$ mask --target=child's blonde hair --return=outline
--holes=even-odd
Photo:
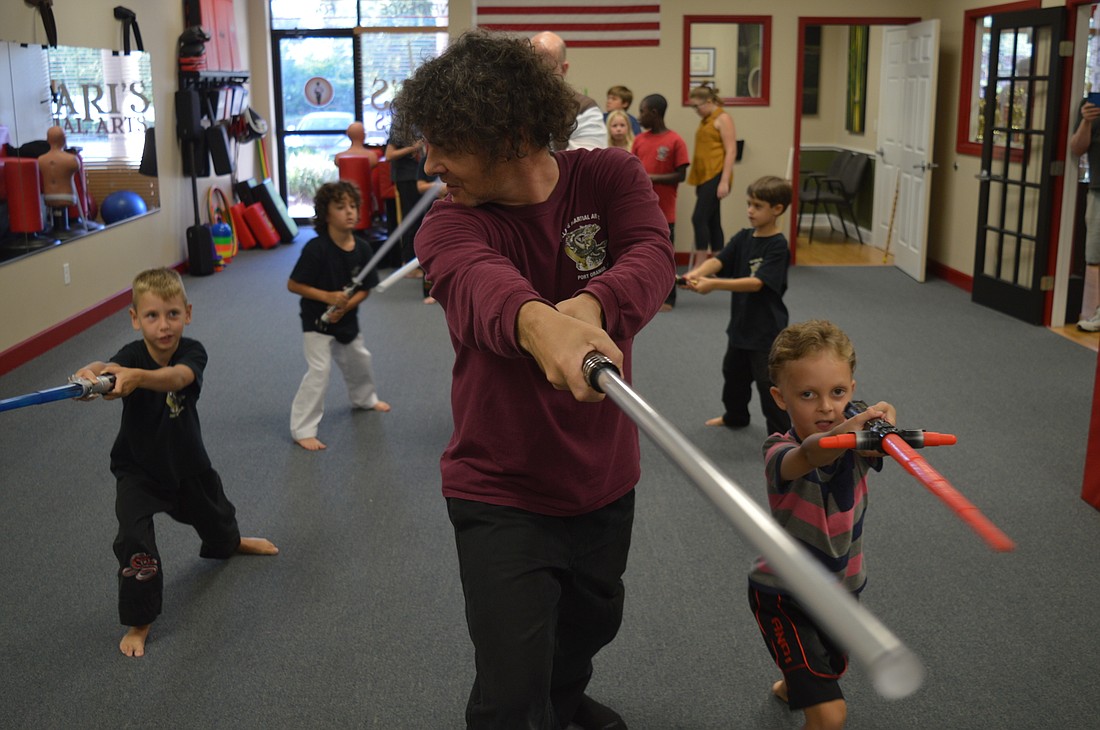
[[[781,331],[774,341],[770,351],[768,364],[770,380],[777,385],[781,375],[788,364],[825,352],[829,352],[841,360],[847,361],[854,374],[856,366],[856,355],[854,347],[847,335],[837,325],[825,320],[812,320],[790,325]]]
[[[182,298],[183,302],[187,304],[187,296],[181,276],[177,271],[167,268],[156,268],[140,272],[133,280],[132,289],[132,306],[136,311],[141,295],[151,293],[163,300],[167,301],[177,297]]]
[[[615,119],[621,118],[626,126],[625,149],[630,150],[634,139],[633,129],[628,114],[623,110],[620,109],[609,112],[606,119],[606,123],[608,131],[608,146],[613,147],[617,146],[612,139],[610,129],[611,122]]]

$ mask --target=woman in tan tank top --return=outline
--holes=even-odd
[[[721,99],[716,88],[708,85],[693,88],[688,99],[702,120],[695,136],[694,155],[687,182],[697,186],[697,197],[692,219],[694,234],[694,247],[689,270],[701,264],[708,256],[721,250],[725,242],[721,222],[720,201],[729,194],[733,180],[733,167],[736,155],[736,131],[732,117],[721,108]]]

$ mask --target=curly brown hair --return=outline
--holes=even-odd
[[[358,185],[352,181],[342,180],[323,184],[314,194],[314,217],[313,222],[317,233],[327,235],[327,216],[330,203],[346,198],[358,208],[362,208],[362,197]]]
[[[445,150],[475,154],[489,164],[525,156],[530,151],[549,148],[564,149],[575,126],[579,108],[575,93],[536,52],[528,39],[480,30],[473,30],[463,34],[437,58],[425,62],[405,81],[392,103],[393,123],[391,135],[407,140],[423,139]]]
[[[847,361],[854,374],[856,366],[856,355],[854,347],[847,335],[832,322],[825,320],[810,320],[805,322],[790,325],[779,333],[773,343],[770,351],[768,364],[769,376],[772,382],[777,384],[786,366],[792,362],[803,360],[823,352],[829,352],[841,360]]]

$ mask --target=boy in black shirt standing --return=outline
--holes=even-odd
[[[200,342],[182,336],[184,326],[190,323],[191,311],[179,273],[169,269],[154,269],[140,273],[134,280],[130,313],[134,329],[142,332],[142,339],[126,345],[107,362],[92,362],[73,375],[90,381],[104,374],[114,375],[115,383],[105,400],[124,398],[120,430],[111,452],[111,470],[117,479],[116,512],[120,527],[113,546],[119,562],[119,611],[121,623],[130,627],[120,642],[121,653],[133,657],[143,656],[151,624],[161,612],[163,584],[162,561],[156,544],[153,516],[161,512],[194,527],[202,540],[201,557],[225,559],[236,553],[275,555],[279,550],[267,539],[240,537],[234,507],[224,494],[222,483],[205,450],[196,408],[208,355]]]
[[[288,290],[300,296],[300,317],[308,369],[302,380],[292,405],[290,422],[292,438],[305,449],[315,451],[327,448],[317,437],[333,359],[342,371],[353,407],[384,412],[392,408],[378,398],[372,365],[372,355],[366,348],[357,320],[357,307],[378,283],[376,270],[369,271],[356,291],[349,296],[343,292],[373,256],[369,243],[353,235],[362,197],[357,187],[346,180],[323,184],[314,195],[316,238],[306,243],[288,280]],[[320,320],[331,306],[336,308],[325,323]]]
[[[748,407],[754,382],[766,421],[767,433],[785,433],[790,427],[789,417],[775,402],[770,393],[772,383],[768,374],[768,357],[774,338],[788,325],[788,312],[782,299],[787,287],[787,273],[790,257],[788,244],[777,221],[791,204],[792,192],[789,181],[773,176],[765,176],[752,183],[747,190],[748,218],[752,227],[738,232],[716,257],[709,259],[683,276],[682,287],[703,294],[716,290],[731,291],[731,317],[727,328],[728,344],[722,367],[724,382],[722,397],[725,413],[706,421],[707,426],[746,427],[750,420]]]

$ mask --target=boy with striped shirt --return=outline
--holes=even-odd
[[[774,384],[770,391],[778,406],[789,414],[793,428],[786,433],[773,433],[764,443],[769,505],[773,517],[855,596],[866,584],[862,552],[863,518],[867,500],[866,476],[870,469],[882,470],[881,453],[822,448],[818,443],[822,437],[861,430],[869,419],[881,417],[895,424],[897,415],[892,405],[881,401],[853,418],[846,418],[843,411],[854,395],[855,350],[847,336],[831,322],[816,320],[786,327],[776,338],[769,355],[769,374]],[[847,656],[800,606],[762,558],[757,559],[749,575],[749,602],[762,635],[784,677],[773,685],[772,692],[792,708],[805,711],[805,729],[842,729],[846,720],[846,705],[838,680],[847,668]]]

